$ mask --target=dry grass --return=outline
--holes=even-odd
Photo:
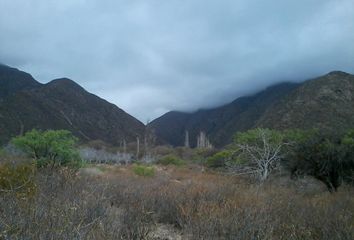
[[[37,196],[19,200],[11,194],[0,194],[0,239],[163,239],[156,235],[158,226],[170,226],[166,229],[175,229],[173,235],[179,235],[180,239],[349,239],[354,239],[354,190],[349,187],[342,187],[337,194],[330,194],[325,191],[314,191],[310,194],[303,194],[294,185],[284,186],[272,184],[256,185],[243,178],[199,171],[199,166],[177,167],[156,167],[155,176],[147,178],[134,174],[131,166],[122,167],[100,166],[101,175],[84,176],[64,169],[55,172],[49,171],[42,171],[37,174]]]

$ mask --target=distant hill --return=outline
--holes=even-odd
[[[193,113],[170,112],[156,119],[148,125],[155,130],[156,134],[162,143],[169,144],[176,146],[182,146],[184,142],[185,131],[189,131],[190,143],[192,146],[196,146],[196,139],[199,132],[204,131],[208,136],[211,142],[215,146],[223,146],[231,142],[234,134],[239,131],[244,131],[256,127],[266,127],[278,129],[293,128],[314,128],[312,127],[339,129],[354,127],[354,76],[343,72],[332,72],[324,76],[301,83],[283,83],[272,86],[254,95],[240,98],[224,106],[206,110],[200,110]]]
[[[145,129],[145,125],[116,106],[88,92],[72,80],[64,78],[54,80],[46,84],[42,84],[38,82],[29,74],[7,66],[0,65],[0,143],[5,143],[12,137],[34,128],[41,129],[66,129],[71,131],[84,142],[99,139],[108,143],[118,145],[123,138],[127,141],[134,141],[137,135],[143,136]]]

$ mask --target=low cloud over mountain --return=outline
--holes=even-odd
[[[353,73],[354,45],[354,2],[350,0],[307,0],[291,1],[271,0],[267,1],[231,0],[213,1],[209,0],[173,1],[158,0],[150,1],[140,0],[134,1],[112,0],[105,1],[91,0],[74,1],[70,0],[57,1],[39,0],[33,1],[5,0],[0,2],[0,61],[31,73],[43,83],[55,78],[65,76],[75,80],[86,89],[113,102],[144,122],[170,110],[182,110],[187,111],[219,105],[241,96],[256,92],[275,83],[285,81],[296,81],[321,75],[333,70],[340,70]]]

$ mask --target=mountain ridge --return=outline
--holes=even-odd
[[[340,71],[333,71],[325,75],[305,82],[289,96],[282,101],[268,109],[264,116],[259,121],[257,125],[273,128],[276,121],[278,129],[285,129],[291,126],[297,128],[318,128],[330,130],[335,126],[339,130],[354,127],[354,117],[352,117],[354,110],[354,75]]]
[[[39,83],[29,74],[13,68],[1,66],[0,69],[0,133],[0,143],[5,143],[12,137],[34,128],[43,130],[50,129],[66,129],[71,131],[84,142],[94,140],[101,140],[113,145],[118,145],[124,140],[128,142],[135,141],[137,136],[143,136],[145,129],[145,125],[124,111],[113,104],[87,91],[73,80],[66,78],[59,78],[44,84]]]
[[[316,84],[326,86],[328,83],[331,88],[336,88],[327,81],[335,79],[339,81],[345,78],[353,79],[354,76],[348,73],[340,71],[331,71],[323,76],[305,81],[300,83],[281,83],[273,85],[253,95],[238,98],[228,104],[218,107],[206,110],[200,110],[190,113],[175,111],[169,112],[151,122],[148,126],[156,130],[157,137],[161,139],[161,143],[170,144],[174,146],[182,146],[184,143],[184,136],[186,131],[188,131],[192,146],[196,146],[196,139],[200,131],[204,131],[215,146],[220,147],[230,143],[234,134],[239,131],[245,131],[251,128],[258,127],[268,127],[278,129],[282,129],[295,127],[300,128],[304,127],[304,120],[301,125],[295,121],[291,123],[285,119],[282,124],[277,124],[278,118],[281,114],[285,115],[287,111],[279,110],[278,108],[284,109],[287,103],[281,103],[289,96],[302,86],[309,87],[308,85],[315,81],[315,87],[310,89],[313,93],[308,94],[309,100],[320,87]],[[321,127],[321,124],[316,124],[316,121],[322,122],[316,118],[316,113],[305,125],[307,128],[316,127]],[[354,114],[354,109],[350,103],[347,107],[352,108],[348,111],[341,110],[344,116],[339,120],[343,123],[345,119],[351,119],[350,112]],[[339,125],[328,119],[323,126],[328,125],[328,128]],[[298,119],[298,113],[294,112],[287,119]],[[335,112],[336,106],[332,106],[329,112]],[[354,124],[341,124],[347,127],[354,127]],[[326,110],[326,106],[317,106],[317,108],[321,107]],[[354,84],[354,79],[347,87]],[[174,122],[173,118],[179,120]],[[342,87],[342,92],[346,87]],[[340,104],[336,100],[335,104]],[[291,108],[286,110],[290,112]],[[300,113],[301,108],[297,111]],[[308,111],[316,111],[314,109]],[[277,112],[279,114],[271,114]],[[302,121],[296,120],[300,123]]]
[[[314,127],[332,129],[354,128],[354,75],[341,71],[333,71],[322,76],[299,83],[285,82],[272,85],[252,95],[240,97],[231,102],[214,108],[200,109],[193,112],[171,111],[155,119],[146,126],[138,120],[115,105],[87,91],[74,81],[68,78],[58,78],[44,84],[38,82],[29,74],[15,68],[0,64],[0,143],[5,143],[12,137],[34,128],[43,129],[69,129],[84,142],[95,140],[101,140],[113,145],[118,145],[124,140],[128,142],[135,141],[137,136],[143,137],[146,131],[146,127],[154,130],[159,144],[169,144],[175,146],[183,146],[186,130],[189,134],[191,147],[196,147],[196,137],[201,131],[205,132],[214,146],[221,147],[231,142],[234,134],[239,131],[244,131],[256,127],[265,127],[277,129],[298,128],[310,128]]]

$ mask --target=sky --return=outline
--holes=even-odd
[[[0,62],[30,73],[40,82],[45,83],[56,78],[67,77],[77,82],[87,90],[115,104],[145,123],[171,110],[188,111],[219,106],[242,96],[254,93],[274,84],[285,81],[297,82],[316,77],[334,70],[339,70],[354,73],[354,0],[168,0],[0,0]]]

